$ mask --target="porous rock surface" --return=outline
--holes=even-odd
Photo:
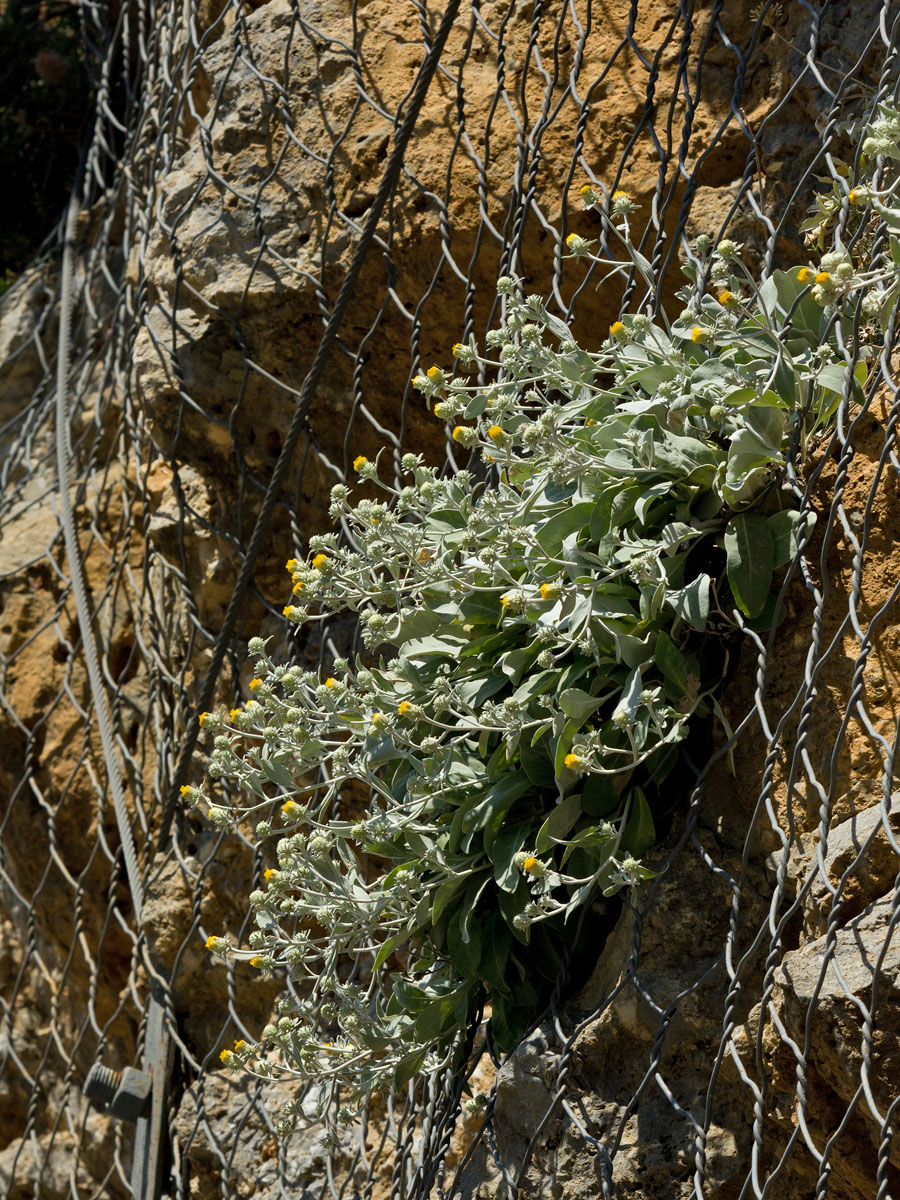
[[[364,85],[378,103],[359,106],[349,2],[268,0],[248,7],[242,31],[253,60],[234,55],[235,28],[213,3],[199,12],[203,49],[193,72],[180,149],[155,184],[153,219],[126,269],[145,290],[146,308],[133,350],[131,378],[154,450],[146,463],[105,477],[105,536],[85,544],[88,583],[101,593],[110,574],[109,546],[123,547],[135,572],[148,552],[184,571],[197,612],[173,604],[171,638],[187,644],[192,621],[218,628],[238,569],[235,545],[250,529],[297,396],[383,171],[394,128],[390,120],[422,58],[416,9],[382,0],[355,7],[365,34]],[[739,789],[722,773],[728,807],[710,793],[699,810],[696,837],[648,889],[636,958],[633,911],[625,909],[593,978],[565,1010],[566,1023],[583,1022],[565,1060],[553,1029],[529,1037],[498,1075],[493,1127],[500,1160],[520,1161],[548,1109],[563,1065],[579,1099],[574,1115],[557,1107],[534,1146],[524,1188],[529,1196],[594,1198],[606,1181],[639,1200],[689,1195],[698,1149],[692,1127],[673,1112],[699,1113],[721,1035],[727,982],[718,963],[733,920],[731,878],[743,877],[742,929],[760,926],[781,869],[790,888],[807,891],[772,984],[772,1012],[796,1040],[826,946],[850,991],[827,974],[807,1076],[811,1125],[827,1134],[843,1119],[858,1066],[859,1008],[888,929],[896,855],[879,807],[877,748],[859,726],[841,743],[840,780],[825,874],[816,871],[818,797],[788,786],[779,763],[774,784],[778,816],[802,810],[801,833],[782,865],[780,838],[756,813],[761,758],[752,738],[738,752]],[[414,362],[444,361],[467,325],[481,332],[489,321],[503,238],[484,234],[484,218],[503,231],[523,153],[514,115],[540,113],[546,79],[521,70],[529,55],[530,14],[520,5],[507,20],[506,84],[513,109],[491,109],[499,86],[495,47],[481,33],[452,35],[446,60],[463,71],[469,154],[458,151],[457,87],[439,76],[409,150],[385,253],[370,255],[341,337],[354,350],[374,327],[378,333],[354,380],[352,357],[336,351],[313,404],[298,520],[304,533],[326,528],[327,490],[356,454],[379,449],[379,424],[439,461],[445,432],[407,388]],[[136,1027],[121,1006],[134,946],[121,930],[107,929],[97,995],[86,958],[66,963],[75,933],[98,940],[112,883],[106,861],[91,853],[100,834],[116,843],[112,814],[97,807],[94,781],[103,768],[95,731],[86,736],[79,713],[87,685],[79,660],[62,648],[77,641],[71,600],[61,628],[46,625],[61,586],[44,559],[58,537],[58,518],[38,478],[0,546],[0,647],[5,669],[0,782],[10,805],[6,830],[18,894],[3,898],[0,983],[18,987],[16,1010],[2,1033],[29,1072],[38,1069],[50,1021],[78,1046],[77,1023],[89,1004],[108,1033],[108,1055],[121,1064],[134,1061]],[[211,1068],[232,996],[251,1027],[268,1019],[274,992],[247,971],[230,984],[203,951],[200,926],[241,934],[250,856],[198,824],[182,856],[152,863],[144,919],[151,962],[173,975],[173,1009],[188,1048]],[[547,224],[592,234],[576,195],[587,175],[624,188],[648,210],[660,166],[652,139],[640,139],[621,178],[611,178],[647,101],[647,67],[626,43],[605,75],[626,23],[608,12],[592,27],[580,77],[599,78],[576,175],[571,177],[577,110],[571,99],[542,130],[533,184]],[[0,1183],[12,1197],[69,1195],[75,1138],[82,1138],[75,1185],[90,1190],[108,1171],[115,1133],[102,1115],[46,1144],[60,1104],[91,1063],[86,1047],[68,1078],[63,1058],[43,1065],[56,1078],[36,1119],[22,1074],[7,1073],[0,1096]],[[212,1070],[180,1099],[173,1119],[192,1196],[220,1187],[220,1158],[208,1148],[243,1122],[231,1182],[241,1196],[276,1197],[278,1145],[247,1104],[248,1085]],[[785,203],[799,178],[820,100],[809,79],[774,123],[763,124],[803,66],[804,17],[778,8],[742,98],[750,128],[765,125],[759,146],[769,204]],[[726,1056],[703,1144],[706,1178],[718,1197],[738,1196],[748,1172],[753,1096]],[[19,412],[42,369],[30,332],[53,321],[36,278],[0,316],[0,417]],[[748,144],[733,130],[706,157],[688,219],[688,234],[715,233],[731,209]],[[696,162],[730,110],[736,59],[717,43],[708,56],[684,159]],[[152,693],[134,641],[144,619],[122,591],[106,611],[107,633],[138,728]],[[862,1108],[845,1129],[828,1195],[848,1200],[871,1196],[877,1146]],[[546,226],[531,222],[516,267],[533,291],[571,296],[577,278]],[[784,1087],[771,1093],[762,1119],[776,1148],[792,1137],[795,1061],[766,1014],[758,1052]],[[885,626],[866,672],[879,730],[895,719],[900,643]],[[897,953],[886,954],[873,1087],[877,1098],[895,1077]],[[837,72],[873,28],[866,7],[835,4],[820,30]],[[875,612],[892,580],[896,498],[885,495],[862,602]],[[836,656],[820,688],[813,749],[825,760],[850,689],[846,662]],[[809,632],[802,593],[781,636],[797,651],[766,684],[772,704],[800,680]],[[269,598],[283,593],[282,561],[295,545],[288,519],[278,517],[255,582]],[[618,292],[588,288],[578,298],[575,332],[589,344],[617,313]],[[484,1144],[464,1169],[464,1195],[500,1199],[508,1187]],[[678,128],[686,116],[677,85],[680,45],[663,52],[654,89]],[[298,1197],[321,1185],[325,1147],[311,1140],[292,1152]],[[545,21],[537,47],[564,81],[573,64],[574,38],[552,44],[555,22]],[[811,1159],[795,1156],[773,1195],[812,1195],[816,1176]],[[670,4],[640,5],[635,41],[652,46],[673,16]],[[752,1056],[762,1015],[736,1006],[733,1042]],[[41,965],[16,984],[28,915],[27,896],[38,915],[29,935]],[[855,548],[845,542],[832,562],[834,589],[845,600]],[[882,429],[873,432],[873,456],[854,462],[849,487],[867,495]],[[718,15],[737,44],[750,28],[744,5],[728,2]],[[755,685],[751,647],[731,704],[745,712]],[[621,1130],[612,1165],[581,1134]],[[40,796],[15,792],[26,759],[39,761]],[[764,233],[743,209],[734,228],[758,253]],[[757,998],[765,964],[751,954],[743,994]],[[829,887],[850,870],[844,908],[832,914]],[[485,3],[485,21],[496,26],[507,5]],[[186,664],[188,684],[204,668],[204,651]],[[322,36],[298,36],[294,12]],[[48,815],[56,857],[46,875]],[[245,473],[253,480],[239,506],[233,501]],[[740,862],[748,828],[754,837],[750,859]],[[36,1132],[23,1150],[18,1141],[30,1120]],[[77,913],[64,873],[79,883]]]

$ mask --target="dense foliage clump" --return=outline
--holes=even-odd
[[[900,116],[883,108],[863,144],[859,184],[816,215],[835,247],[807,265],[755,282],[735,242],[701,239],[685,265],[684,311],[674,320],[652,315],[656,281],[629,235],[633,201],[584,186],[585,208],[599,212],[623,249],[622,261],[601,260],[580,234],[567,239],[571,256],[614,273],[632,269],[646,286],[645,300],[615,322],[596,352],[578,347],[568,326],[510,277],[499,282],[505,318],[485,341],[453,347],[454,366],[433,366],[415,381],[457,445],[472,455],[468,468],[446,476],[412,454],[353,463],[366,497],[336,485],[330,512],[342,531],[311,537],[308,555],[288,562],[294,594],[283,615],[301,627],[346,612],[357,613],[364,651],[354,662],[338,659],[325,677],[270,657],[264,642],[254,638],[255,674],[244,706],[200,718],[216,734],[210,775],[234,780],[247,802],[227,808],[207,802],[210,820],[224,826],[258,813],[257,836],[276,839],[276,862],[250,900],[257,926],[246,950],[214,934],[207,947],[289,976],[295,989],[260,1042],[222,1052],[227,1065],[298,1076],[318,1088],[319,1110],[349,1117],[361,1097],[453,1061],[468,1023],[488,1004],[495,1043],[508,1049],[535,1019],[595,899],[630,888],[652,874],[645,863],[684,739],[699,716],[718,716],[726,641],[744,625],[764,631],[778,620],[778,570],[792,559],[812,528],[800,478],[807,455],[842,408],[863,402],[867,369],[859,333],[879,338],[898,295],[900,213],[877,151],[866,159],[866,144],[900,144]]]

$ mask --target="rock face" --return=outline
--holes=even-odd
[[[163,3],[153,39],[124,8],[139,100],[109,193],[82,217],[71,427],[77,465],[72,490],[146,896],[139,927],[128,895],[60,537],[51,407],[58,283],[56,268],[31,271],[0,309],[0,805],[0,1188],[6,1196],[126,1195],[131,1136],[85,1106],[78,1087],[97,1056],[115,1067],[135,1062],[149,971],[168,978],[179,1065],[170,1109],[174,1157],[186,1195],[319,1196],[328,1149],[318,1136],[280,1151],[262,1092],[219,1069],[220,1048],[269,1020],[277,989],[247,965],[214,965],[203,947],[208,933],[247,936],[246,897],[267,864],[240,839],[224,840],[198,816],[180,813],[171,849],[155,850],[173,764],[306,373],[371,209],[409,88],[436,27],[425,7],[382,0],[276,0],[186,5]],[[491,1096],[488,1126],[469,1113],[449,1139],[444,1185],[457,1170],[456,1196],[507,1197],[521,1173],[521,1196],[739,1197],[753,1168],[768,1197],[815,1195],[820,1175],[840,1200],[897,1193],[898,1154],[883,1125],[896,1093],[896,958],[893,929],[899,827],[889,797],[900,679],[900,640],[891,614],[900,529],[889,388],[813,466],[819,518],[806,569],[787,591],[788,617],[767,653],[748,636],[726,698],[733,726],[755,713],[734,748],[734,776],[722,762],[707,775],[687,820],[658,853],[662,873],[625,907],[591,979],[497,1071],[483,1059],[472,1087]],[[484,332],[496,315],[496,276],[511,270],[572,314],[575,335],[591,345],[620,311],[623,282],[587,280],[562,248],[566,233],[600,234],[577,198],[583,182],[627,190],[642,206],[635,230],[646,255],[665,267],[664,300],[676,304],[679,239],[729,228],[760,262],[768,250],[790,261],[812,184],[805,175],[830,98],[821,82],[853,74],[865,88],[878,77],[878,5],[833,3],[814,20],[801,5],[764,8],[759,21],[735,0],[678,13],[658,0],[614,9],[556,0],[531,6],[490,0],[462,6],[313,406],[254,573],[254,584],[219,691],[226,702],[241,685],[247,636],[283,634],[284,560],[327,524],[328,491],[359,453],[414,448],[438,463],[454,449],[409,384],[419,366],[449,361],[451,343]],[[394,1163],[384,1113],[373,1113],[370,1130],[337,1156],[360,1195],[388,1195]],[[410,1131],[398,1163],[415,1164],[431,1144]],[[762,170],[749,197],[739,185],[748,168]]]

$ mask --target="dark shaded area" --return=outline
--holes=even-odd
[[[92,90],[85,68],[78,7],[70,0],[0,0],[0,170],[4,185],[0,191],[0,292],[5,291],[33,255],[63,209],[76,173]]]

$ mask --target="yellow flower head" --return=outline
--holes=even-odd
[[[207,939],[205,945],[206,949],[211,951],[213,951],[219,940],[215,935],[210,935]]]
[[[302,580],[298,580],[294,585],[292,589],[293,594],[298,596],[306,589],[306,584]]]
[[[831,275],[825,271],[819,271],[815,277],[815,283],[819,285],[828,285],[831,281]]]
[[[234,1052],[239,1053],[247,1044],[245,1040],[239,1039],[234,1042]]]
[[[724,307],[728,308],[735,307],[738,303],[737,298],[729,290],[725,289],[720,292],[717,298],[719,303]]]
[[[220,1061],[227,1065],[233,1056],[233,1051],[226,1048],[221,1051],[219,1055]]]
[[[610,335],[615,338],[623,337],[626,332],[626,328],[623,322],[616,320],[610,327]]]
[[[523,871],[528,872],[533,871],[535,867],[539,865],[539,860],[533,856],[528,856],[522,864]]]
[[[850,189],[848,196],[848,200],[851,205],[856,203],[859,197],[858,193],[856,189]]]
[[[460,442],[467,434],[469,427],[456,426],[453,430],[451,435],[454,441]]]
[[[354,460],[352,465],[354,471],[359,472],[369,461],[367,457],[363,455],[359,455]]]
[[[487,432],[492,441],[498,441],[503,437],[504,432],[501,426],[495,424],[490,427]]]
[[[426,373],[429,380],[434,383],[438,382],[442,377],[443,373],[440,367],[434,365],[427,369]]]
[[[254,967],[259,967],[261,962],[260,956],[254,956],[249,960],[249,964]]]
[[[452,348],[452,352],[453,357],[457,357],[464,352],[464,346],[460,343],[455,343]]]
[[[190,786],[185,784],[180,787],[180,793],[182,797],[186,797],[190,791]]]
[[[695,326],[691,332],[691,340],[695,343],[700,343],[704,341],[707,335],[706,330],[701,326]]]
[[[559,594],[559,586],[555,583],[543,583],[540,588],[540,592],[541,598],[545,600],[556,599]]]
[[[258,678],[255,678],[250,681],[249,686],[250,691],[255,691],[262,685],[262,680]]]
[[[404,716],[411,712],[413,707],[411,703],[404,700],[398,706],[397,710],[399,715]]]
[[[579,194],[583,196],[587,196],[593,194],[593,189],[590,184],[584,184],[579,190]]]
[[[585,422],[585,427],[590,427],[596,425],[596,421],[592,418],[588,418]]]
[[[286,568],[290,573],[296,570],[300,564],[298,559],[294,558],[290,558],[286,563]]]
[[[288,605],[283,608],[282,613],[285,618],[292,619],[299,617],[300,611],[296,606]]]
[[[319,553],[312,559],[311,566],[315,569],[321,569],[328,561],[328,556],[324,553]]]
[[[233,723],[236,717],[238,716],[241,710],[234,708],[232,708],[229,713],[229,718]]]
[[[278,872],[274,868],[270,868],[265,870],[264,874],[264,878],[268,883],[272,878],[277,876]]]
[[[570,769],[576,769],[581,763],[579,756],[573,753],[568,753],[564,759],[564,765]]]
[[[566,241],[566,245],[570,247],[579,237],[578,233],[572,232],[567,236]]]
[[[338,680],[334,677],[328,677],[325,682],[325,686],[330,689],[332,689],[338,685]]]
[[[205,712],[198,715],[198,722],[201,727],[205,725],[207,718],[211,715],[207,712]]]
[[[291,818],[299,815],[302,811],[301,807],[294,800],[287,800],[281,807],[281,811],[286,817]]]
[[[797,278],[800,283],[805,284],[814,280],[815,276],[814,272],[809,267],[804,267],[799,270]]]
[[[619,189],[613,192],[612,197],[613,201],[620,200],[628,200],[629,198],[628,193],[621,189]]]

